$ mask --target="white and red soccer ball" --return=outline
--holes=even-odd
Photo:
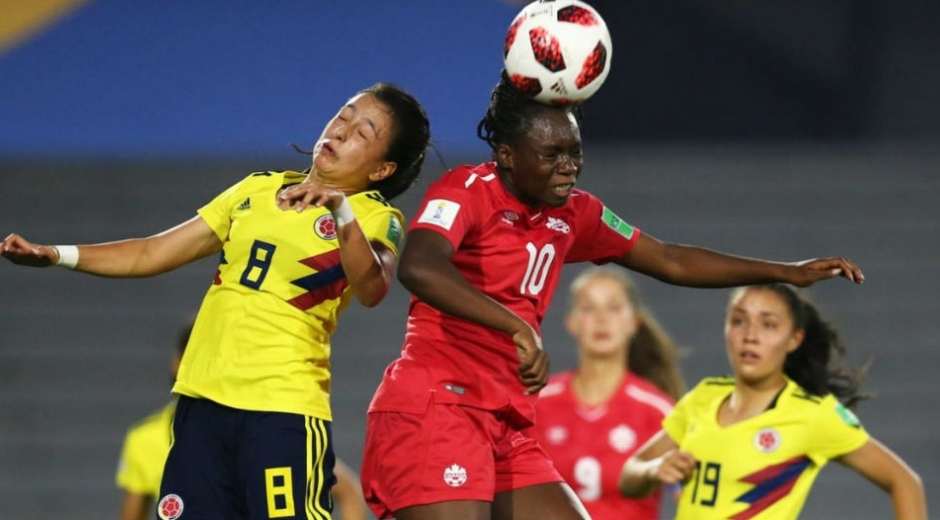
[[[608,77],[612,52],[611,38],[605,22],[594,8],[580,0],[539,0],[524,7],[509,26],[504,45],[504,67],[512,83],[518,90],[542,103],[560,105],[581,103],[593,95]]]

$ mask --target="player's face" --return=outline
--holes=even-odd
[[[610,358],[625,364],[628,343],[639,327],[638,317],[621,283],[614,278],[600,276],[588,280],[577,291],[573,298],[572,307],[565,323],[570,334],[577,340],[580,358]]]
[[[783,368],[787,354],[795,350],[802,341],[804,331],[795,329],[793,318],[785,302],[779,295],[768,289],[753,288],[738,292],[729,304],[725,326],[725,335],[729,360],[736,376],[739,380],[753,384],[765,382],[769,385],[779,384],[783,377]]]
[[[557,207],[565,204],[572,192],[583,165],[581,136],[577,122],[573,115],[565,111],[556,109],[545,109],[532,119],[529,130],[512,146],[502,145],[497,148],[497,156],[506,188],[523,202],[534,207],[546,205]]]
[[[313,157],[313,165],[319,179],[335,185],[354,187],[358,190],[364,189],[372,182],[380,180],[394,172],[395,164],[384,159],[390,144],[393,127],[393,117],[391,111],[373,95],[361,94],[350,99],[329,122],[324,129],[314,148]]]

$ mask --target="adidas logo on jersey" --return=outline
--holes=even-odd
[[[250,201],[250,197],[244,200],[236,209],[239,210],[246,210],[250,209],[251,206]]]

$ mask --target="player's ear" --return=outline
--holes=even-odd
[[[373,172],[369,176],[370,182],[376,182],[384,179],[392,175],[397,170],[397,163],[389,161],[379,164]]]
[[[501,169],[509,170],[513,170],[514,164],[514,153],[513,148],[505,144],[498,144],[494,153],[497,164]]]

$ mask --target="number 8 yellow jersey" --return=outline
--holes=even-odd
[[[717,424],[718,410],[734,389],[734,378],[705,378],[696,388],[683,397],[663,422],[664,431],[684,450],[696,458],[696,472],[683,486],[676,519],[763,519],[784,520],[797,518],[818,473],[829,460],[860,448],[870,438],[856,418],[831,395],[823,397],[811,395],[790,379],[770,409],[755,417],[724,427]]]
[[[336,329],[338,317],[354,296],[342,269],[335,223],[326,208],[310,208],[300,213],[278,209],[276,197],[281,188],[304,181],[305,174],[289,171],[254,173],[216,197],[197,212],[224,243],[219,268],[199,310],[173,392],[197,398],[204,398],[237,409],[293,413],[330,420],[330,334]],[[366,191],[347,198],[368,240],[384,244],[397,255],[403,227],[403,215],[376,191]]]

